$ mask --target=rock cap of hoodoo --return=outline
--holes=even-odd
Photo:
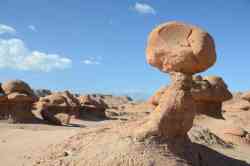
[[[21,80],[10,80],[8,81],[7,81],[3,83],[2,82],[2,87],[1,87],[3,91],[6,95],[8,95],[12,93],[16,93],[25,94],[33,98],[34,101],[38,100],[37,96],[34,93],[34,92],[29,85],[25,82]]]
[[[179,22],[174,21],[163,24],[155,28],[150,34],[148,40],[146,52],[147,56],[147,62],[153,66],[157,68],[163,72],[180,72],[190,74],[198,73],[204,71],[213,65],[216,61],[216,56],[215,45],[212,37],[205,31],[195,26]]]

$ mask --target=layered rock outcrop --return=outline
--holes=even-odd
[[[93,95],[87,95],[85,96],[79,96],[78,99],[80,103],[81,108],[80,109],[80,118],[83,117],[85,117],[86,114],[94,115],[94,116],[102,118],[105,118],[106,116],[105,112],[108,107],[108,106],[104,101],[101,96]]]
[[[10,115],[8,108],[8,100],[6,95],[2,92],[0,94],[0,120],[7,119],[9,118],[9,113]]]
[[[48,121],[50,123],[58,125],[69,124],[71,116],[78,114],[80,106],[79,102],[75,96],[68,91],[64,91],[66,92],[60,92],[52,93],[52,94],[45,97],[41,97],[37,103],[36,102],[36,107],[39,111],[40,110],[42,116],[44,120]]]
[[[167,89],[169,87],[165,86],[163,87],[162,87],[155,92],[154,95],[149,98],[148,102],[154,106],[158,106],[159,104],[159,102],[162,96]]]
[[[215,76],[210,76],[202,78],[203,77],[198,76],[199,80],[196,78],[194,78],[193,86],[191,90],[192,95],[195,101],[196,101],[197,113],[205,114],[216,118],[222,118],[222,103],[232,98],[232,95],[228,88],[226,84],[221,77]]]
[[[19,80],[12,80],[4,82],[1,86],[3,94],[1,97],[1,101],[0,102],[2,107],[1,112],[5,112],[2,114],[3,119],[8,119],[15,123],[26,123],[35,121],[35,117],[32,112],[32,106],[34,102],[38,99],[28,84],[23,81]]]
[[[199,75],[192,77],[193,80],[191,89],[191,93],[195,101],[196,105],[196,110],[198,114],[204,114],[217,118],[222,118],[222,103],[232,98],[232,95],[228,88],[226,84],[221,77],[215,76],[208,76],[203,78]],[[155,106],[158,106],[161,98],[166,91],[168,87],[164,87],[157,91],[149,100],[149,102]]]

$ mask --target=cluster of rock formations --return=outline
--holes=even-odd
[[[175,166],[179,165],[184,166],[218,165],[222,166],[237,165],[244,165],[245,163],[230,159],[206,147],[191,141],[196,140],[210,144],[217,143],[225,147],[229,146],[226,142],[210,132],[209,128],[205,129],[194,126],[195,115],[200,114],[199,119],[204,116],[214,119],[206,123],[211,126],[210,122],[215,122],[221,124],[222,120],[214,117],[221,116],[222,110],[222,102],[231,99],[232,95],[228,89],[226,84],[221,77],[215,76],[203,77],[194,74],[204,71],[211,67],[216,61],[216,53],[213,38],[206,32],[198,27],[178,22],[171,22],[159,26],[152,31],[149,37],[147,48],[147,62],[161,71],[170,74],[171,82],[168,86],[161,88],[155,95],[151,97],[149,102],[154,106],[154,110],[143,118],[133,119],[126,122],[118,122],[84,130],[80,133],[55,146],[42,158],[35,164],[38,165],[100,165],[104,166],[127,165],[133,166],[142,165],[164,165]],[[80,105],[85,108],[89,112],[96,113],[92,109],[98,110],[102,111],[105,107],[101,101],[102,97],[98,96],[86,96],[84,97],[79,97]],[[237,137],[244,137],[244,141],[250,136],[245,130],[237,129],[233,129],[223,130],[224,134],[233,135]],[[65,150],[71,153],[63,153]]]
[[[23,81],[19,80],[11,80],[3,83],[0,87],[0,120],[8,120],[14,123],[30,123],[37,122],[38,118],[40,117],[35,115],[40,115],[42,119],[52,124],[59,125],[68,125],[72,117],[81,119],[86,118],[86,114],[99,118],[103,118],[107,117],[105,113],[108,106],[104,101],[105,97],[101,95],[92,95],[78,96],[67,91],[61,92],[52,92],[48,90],[37,90],[33,91],[28,84]]]
[[[217,76],[209,76],[202,78],[202,76],[198,75],[192,78],[193,80],[191,90],[191,92],[196,104],[196,112],[199,114],[204,114],[215,117],[216,118],[221,118],[222,116],[222,103],[232,98],[232,94],[231,93],[228,89],[226,84],[221,77]],[[162,96],[165,92],[167,90],[168,86],[166,86],[161,88],[149,99],[149,103],[155,106],[155,107],[158,106]]]
[[[15,123],[21,122],[20,123],[30,122],[35,120],[35,116],[31,113],[33,103],[37,101],[37,97],[35,96],[33,91],[29,86],[28,84],[22,81],[18,80],[11,80],[13,81],[8,81],[1,84],[1,94],[0,99],[1,97],[0,104],[1,109],[0,112],[0,118],[3,119],[7,119],[12,121]]]
[[[201,76],[196,76],[194,79],[194,83],[191,92],[194,99],[196,101],[197,113],[204,114],[215,117],[216,118],[222,118],[222,103],[232,98],[232,94],[231,93],[228,89],[226,84],[221,77],[215,76],[210,76],[202,78]]]
[[[71,116],[75,115],[79,112],[80,104],[76,97],[68,91],[63,91],[65,92],[56,92],[44,97],[41,97],[37,103],[36,104],[36,108],[40,111],[43,118],[45,120],[53,124],[60,125],[65,124],[69,124]]]

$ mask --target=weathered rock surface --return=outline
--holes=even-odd
[[[139,139],[141,137],[146,137],[154,135],[155,136],[159,136],[172,139],[177,138],[184,138],[187,136],[187,132],[192,128],[194,116],[195,116],[195,111],[196,107],[191,95],[190,90],[192,83],[192,76],[179,73],[175,73],[171,75],[172,79],[171,83],[165,92],[162,96],[159,104],[151,114],[149,118],[145,123],[138,132]]]
[[[52,94],[52,92],[50,90],[46,89],[36,89],[35,91],[34,89],[34,94],[35,92],[36,96],[40,97],[44,97]]]
[[[11,80],[7,81],[2,84],[2,88],[5,94],[7,94],[7,95],[14,92],[23,93],[28,95],[32,97],[34,97],[35,100],[37,100],[37,98],[33,91],[27,83],[21,80]]]
[[[148,102],[153,105],[156,106],[158,106],[161,98],[165,91],[167,90],[167,86],[163,86],[165,87],[162,87],[154,93],[154,95],[149,98]]]
[[[1,93],[0,98],[0,120],[4,120],[9,118],[10,113],[8,107],[8,99],[6,95]]]
[[[223,103],[223,110],[229,112],[234,112],[249,111],[250,109],[250,102],[247,101],[245,97],[245,95],[249,92],[243,93],[240,92],[238,93],[233,94],[233,98],[230,99],[232,100],[228,100]]]
[[[192,78],[192,74],[204,71],[213,65],[216,60],[216,56],[214,43],[212,38],[208,33],[197,27],[179,22],[168,22],[170,23],[163,24],[154,29],[149,36],[146,50],[148,63],[153,66],[164,72],[170,73],[172,81],[168,88],[162,96],[158,105],[147,120],[140,127],[138,131],[138,137],[143,138],[150,136],[155,135],[170,139],[184,138],[187,136],[187,132],[192,128],[196,107],[194,97],[191,92],[193,80]]]
[[[37,99],[29,85],[23,81],[19,80],[9,80],[11,81],[7,81],[2,84],[2,90],[3,94],[2,99],[1,106],[3,110],[0,112],[4,112],[3,119],[9,119],[11,122],[16,123],[27,123],[34,122],[36,119],[31,110],[32,110],[32,105]]]
[[[250,92],[244,92],[246,93],[242,94],[241,98],[242,96],[242,100],[243,99],[249,102],[250,102]]]
[[[205,114],[211,116],[219,118],[223,117],[222,116],[222,103],[232,98],[232,93],[228,90],[227,86],[221,77],[215,76],[210,76],[202,78],[200,75],[196,75],[198,76],[193,77],[193,80],[191,88],[191,93],[195,101],[196,105],[196,109],[197,113]],[[149,100],[150,103],[156,106],[158,106],[160,100],[167,88],[162,88],[156,92]]]
[[[231,93],[227,88],[227,86],[221,77],[215,76],[210,76],[202,78],[199,82],[197,79],[193,82],[193,86],[191,90],[192,95],[197,105],[197,113],[205,114],[211,116],[218,118],[222,118],[222,104],[223,102],[232,98],[232,94]]]
[[[92,95],[85,95],[87,96],[82,96],[78,97],[81,106],[80,111],[80,118],[85,118],[88,114],[96,116],[96,117],[105,118],[106,116],[105,112],[108,107],[108,106],[104,101],[102,96]]]
[[[71,116],[76,115],[79,111],[80,105],[77,99],[74,95],[67,91],[63,92],[57,92],[52,94],[45,97],[41,97],[39,101],[36,104],[36,108],[41,111],[41,114],[44,120],[46,120],[51,123],[56,125],[69,124]]]
[[[212,37],[208,33],[201,29],[197,27],[179,22],[169,22],[159,26],[152,31],[148,39],[147,52],[147,59],[148,63],[164,72],[170,72],[172,71],[193,74],[196,73],[201,72],[212,66],[216,60],[216,55],[214,43]]]

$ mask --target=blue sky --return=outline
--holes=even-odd
[[[187,1],[175,0],[97,0],[24,0],[20,1],[14,0],[0,0],[0,82],[10,79],[21,79],[26,81],[34,88],[46,88],[54,90],[70,89],[76,92],[98,92],[148,95],[161,86],[169,83],[168,75],[160,72],[147,64],[145,60],[145,49],[147,37],[150,31],[159,24],[168,21],[177,20],[201,26],[209,32],[215,38],[218,59],[216,65],[201,75],[218,75],[223,77],[232,91],[241,91],[250,89],[249,69],[250,45],[250,0],[217,0],[209,1],[191,0]]]

